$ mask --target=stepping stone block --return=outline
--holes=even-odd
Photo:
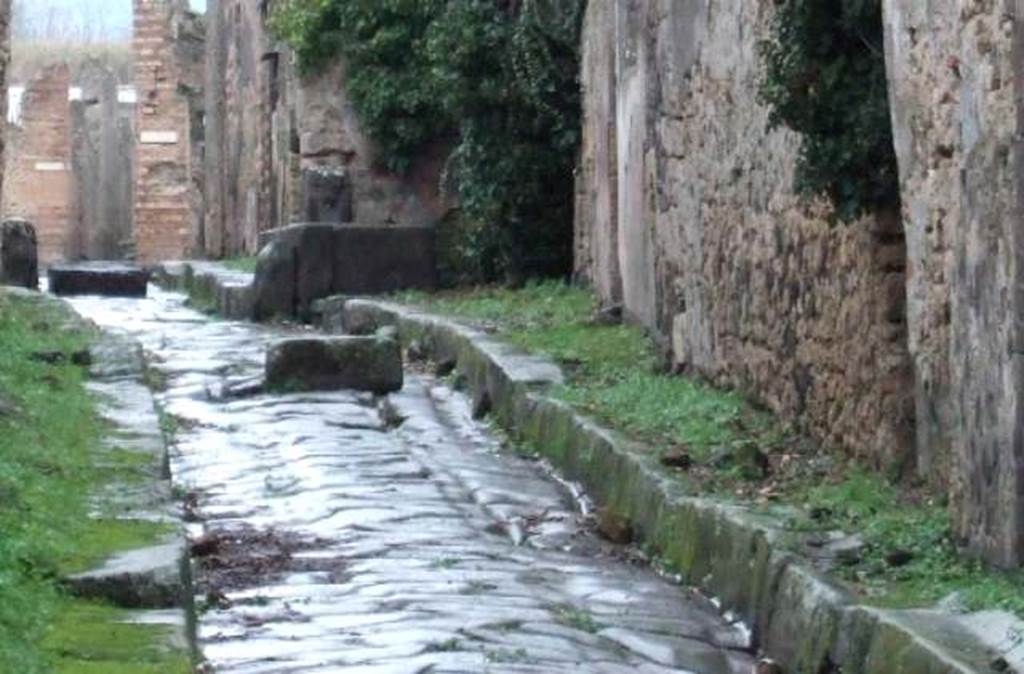
[[[48,274],[50,291],[54,294],[63,296],[84,295],[96,295],[114,297],[146,297],[150,273],[141,268],[126,264],[98,262],[54,266],[49,269]]]
[[[266,384],[268,389],[282,391],[319,391],[349,389],[384,394],[401,390],[404,380],[400,342],[393,328],[386,328],[371,336],[295,338],[282,340],[269,347],[266,360]]]
[[[39,285],[37,238],[34,226],[26,220],[10,219],[0,224],[0,285],[10,285],[37,290]]]

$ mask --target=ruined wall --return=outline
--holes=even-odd
[[[69,101],[70,72],[66,63],[46,67],[26,88],[22,101],[21,126],[8,126],[6,173],[4,184],[4,216],[25,218],[36,226],[40,262],[45,265],[78,257],[81,241],[74,234],[73,224],[75,220],[71,160],[70,106]]]
[[[448,207],[439,191],[440,177],[447,154],[444,147],[438,146],[417,159],[408,176],[398,177],[376,167],[376,149],[362,129],[358,116],[346,92],[344,64],[337,64],[323,73],[298,80],[296,86],[296,120],[300,154],[300,169],[302,173],[320,170],[338,171],[344,175],[351,191],[352,221],[368,224],[405,224],[418,225],[434,223],[444,215]]]
[[[447,208],[438,195],[443,152],[424,157],[408,178],[400,178],[374,168],[374,149],[362,132],[355,113],[345,94],[344,69],[340,64],[323,73],[305,78],[298,76],[290,49],[274,40],[266,25],[271,3],[242,0],[216,0],[208,3],[206,157],[207,186],[205,253],[215,256],[257,252],[260,233],[308,218],[303,208],[303,187],[310,174],[321,173],[343,177],[345,200],[350,202],[352,220],[365,223],[423,224],[439,220]]]
[[[78,85],[82,94],[80,100],[72,102],[72,163],[76,220],[73,224],[78,250],[84,258],[95,260],[121,259],[131,251],[133,204],[134,117],[135,105],[129,100],[120,100],[118,75],[98,61],[90,61],[83,65]]]
[[[1024,160],[1022,155],[1020,90],[1024,67],[1024,4],[1013,0],[963,2],[955,6],[932,0],[886,0],[887,53],[896,145],[900,166],[910,269],[909,302],[919,415],[921,470],[927,474],[951,465],[955,520],[962,539],[971,550],[997,564],[1016,567],[1024,563],[1024,381],[1024,322],[1024,242],[1021,228]]]
[[[289,89],[288,57],[279,51],[265,27],[270,3],[239,0],[216,0],[208,4],[207,77],[207,220],[206,253],[214,257],[256,251],[260,232],[287,224],[294,177],[291,134],[292,122]]]
[[[747,390],[787,418],[795,419],[824,443],[850,448],[880,467],[903,468],[912,453],[914,416],[905,319],[905,247],[898,216],[874,218],[847,225],[830,226],[824,205],[804,205],[794,194],[792,183],[798,140],[786,131],[767,132],[767,110],[757,102],[758,42],[766,37],[772,3],[737,0],[614,0],[589,4],[584,33],[585,138],[579,188],[578,275],[592,282],[605,302],[622,304],[628,316],[650,327],[666,341],[678,366]]]
[[[11,58],[11,17],[12,4],[11,0],[0,0],[0,91],[7,91],[8,81],[8,74]],[[0,209],[2,209],[2,196],[4,192],[4,186],[6,167],[6,133],[0,133]],[[8,116],[8,96],[2,94],[0,101],[0,123],[5,124]]]
[[[133,45],[136,61],[136,87],[139,95],[136,116],[136,173],[134,193],[134,212],[136,255],[142,262],[181,258],[201,249],[203,232],[202,219],[204,211],[202,196],[203,97],[202,92],[204,48],[202,22],[187,9],[187,0],[134,0],[134,28]]]

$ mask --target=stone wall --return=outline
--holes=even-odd
[[[6,91],[8,83],[8,71],[10,64],[11,14],[12,4],[11,0],[0,0],[0,91]],[[6,133],[0,133],[0,202],[4,191],[4,185],[6,162]],[[0,96],[0,120],[6,123],[8,115],[8,96]]]
[[[136,86],[138,93],[136,128],[134,211],[136,255],[142,261],[177,259],[201,250],[203,230],[202,173],[203,117],[202,90],[204,46],[203,26],[198,17],[188,11],[188,0],[134,0],[134,28],[133,45],[136,61]]]
[[[96,61],[83,64],[78,84],[82,94],[80,99],[72,103],[72,162],[76,221],[72,223],[81,256],[93,260],[121,259],[131,252],[134,142],[134,103],[120,100],[118,77],[111,69]]]
[[[606,303],[622,303],[626,314],[663,338],[677,366],[749,392],[787,418],[795,420],[825,444],[849,448],[879,467],[902,470],[912,456],[914,414],[904,305],[905,244],[897,215],[842,225],[831,225],[824,205],[802,203],[792,191],[797,139],[787,131],[767,131],[767,110],[757,102],[758,41],[766,37],[771,4],[736,0],[617,0],[589,4],[584,33],[585,138],[580,175],[577,231],[578,275],[592,283]]]
[[[26,88],[22,101],[21,127],[9,126],[7,136],[6,179],[4,183],[4,216],[24,218],[35,225],[38,239],[40,264],[45,265],[77,257],[82,242],[74,234],[73,222],[76,218],[74,210],[69,93],[71,80],[69,68],[64,63],[45,68]]]
[[[292,119],[288,57],[280,52],[265,27],[270,3],[241,0],[216,0],[208,3],[207,78],[207,159],[206,252],[213,257],[256,251],[260,232],[289,223],[290,200],[296,179],[291,135]]]
[[[918,407],[918,452],[922,472],[929,474],[950,467],[955,518],[960,535],[970,550],[1002,566],[1020,566],[1024,561],[1024,363],[1022,357],[1024,302],[1024,235],[1021,230],[1024,159],[1021,132],[1021,78],[1024,74],[1024,4],[1013,0],[949,4],[914,0],[886,0],[887,53],[896,147],[900,165],[910,272],[908,291]]]
[[[351,209],[344,209],[352,220],[364,223],[425,224],[439,220],[447,208],[438,195],[444,154],[438,152],[424,158],[407,179],[374,168],[374,149],[367,139],[345,94],[344,68],[340,65],[312,77],[299,77],[291,50],[274,40],[266,25],[271,3],[242,0],[214,0],[208,3],[208,24],[206,86],[206,174],[205,252],[212,257],[257,252],[261,233],[310,218],[304,207],[303,186],[310,173],[340,174]]]

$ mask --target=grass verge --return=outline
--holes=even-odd
[[[225,267],[234,271],[254,273],[256,269],[258,260],[257,256],[248,256],[244,257],[229,258],[222,261],[222,263]]]
[[[405,293],[395,296],[398,301],[484,325],[525,350],[549,356],[565,369],[568,384],[555,394],[592,417],[641,441],[661,453],[667,470],[695,491],[766,507],[779,504],[795,506],[800,514],[789,522],[795,545],[806,547],[809,541],[825,542],[834,531],[859,536],[861,545],[831,571],[869,604],[897,607],[928,606],[948,597],[962,609],[1003,608],[1024,618],[1024,573],[1000,573],[960,557],[943,500],[906,485],[896,486],[856,465],[849,457],[824,453],[739,394],[665,372],[651,342],[638,327],[600,324],[593,320],[595,300],[590,292],[558,283],[538,283],[517,290],[483,288],[431,294]]]
[[[83,608],[83,603],[63,596],[57,587],[60,576],[87,568],[114,553],[154,542],[166,529],[158,525],[126,522],[107,517],[92,519],[86,515],[103,509],[92,497],[115,476],[121,477],[139,469],[137,458],[126,452],[109,452],[103,448],[104,424],[97,415],[96,401],[84,387],[86,372],[66,358],[52,364],[32,356],[41,353],[71,354],[86,347],[94,335],[82,327],[67,323],[68,311],[62,304],[38,298],[28,299],[0,292],[0,671],[27,674],[50,672],[120,671],[116,669],[98,670],[76,665],[73,656],[62,651],[65,638],[76,630],[108,630],[113,636],[119,629],[114,608],[103,613],[108,619],[91,622],[70,619]]]

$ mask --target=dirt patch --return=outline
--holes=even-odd
[[[327,573],[327,583],[338,584],[347,580],[344,561],[339,557],[328,555],[305,556],[301,553],[325,549],[329,545],[327,541],[302,537],[292,533],[243,527],[226,531],[210,533],[192,542],[190,546],[191,555],[196,560],[198,589],[210,596],[222,596],[226,592],[258,587],[272,583],[289,574],[296,573]]]

